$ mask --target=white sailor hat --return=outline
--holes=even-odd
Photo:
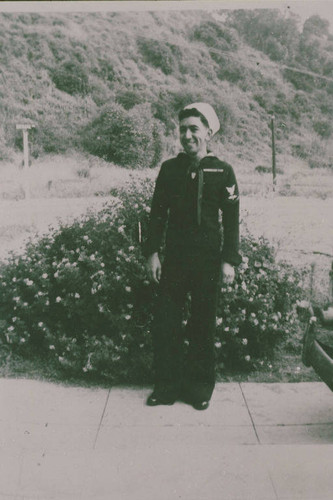
[[[185,107],[184,110],[191,109],[195,109],[204,116],[208,123],[209,127],[212,131],[213,135],[217,134],[216,133],[220,128],[220,123],[215,111],[211,105],[207,103],[201,102],[196,102],[198,103],[193,103]]]

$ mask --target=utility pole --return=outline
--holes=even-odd
[[[273,183],[273,190],[275,193],[276,181],[276,162],[275,143],[275,138],[274,123],[275,117],[273,113],[271,116],[271,122],[272,142],[272,163]]]
[[[16,127],[17,130],[22,130],[23,134],[23,152],[24,156],[23,167],[24,189],[25,200],[26,199],[30,199],[30,193],[28,173],[29,163],[29,152],[28,131],[32,128],[34,128],[34,125],[28,124],[17,124]]]

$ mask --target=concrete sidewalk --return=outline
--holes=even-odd
[[[200,412],[180,402],[173,406],[151,408],[144,405],[150,390],[140,388],[84,389],[28,380],[0,379],[0,500],[80,500],[274,500],[278,499],[301,500],[329,500],[333,499],[333,393],[322,383],[277,384],[235,383],[217,384],[209,410]]]

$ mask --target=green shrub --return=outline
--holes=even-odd
[[[194,40],[203,42],[209,47],[213,47],[218,48],[221,50],[229,49],[230,50],[236,50],[238,46],[238,41],[236,37],[231,29],[214,22],[210,21],[205,21],[199,25],[194,28],[192,36]]]
[[[5,131],[3,127],[1,125],[0,128],[0,161],[7,160],[10,158],[10,151],[7,144]]]
[[[0,298],[1,329],[0,343],[4,349],[10,349],[17,355],[28,358],[43,357],[47,363],[53,364],[67,376],[103,378],[113,382],[143,382],[151,379],[152,346],[150,333],[153,303],[157,289],[147,279],[139,241],[139,222],[141,222],[141,233],[146,236],[150,201],[153,188],[151,180],[136,181],[132,180],[127,189],[115,191],[117,198],[98,213],[90,213],[68,226],[64,225],[35,243],[31,242],[22,257],[12,256],[1,269]],[[274,346],[283,339],[293,338],[297,328],[295,304],[302,294],[298,284],[300,278],[293,269],[275,264],[273,249],[263,240],[257,241],[248,236],[243,236],[241,248],[245,259],[239,268],[235,285],[222,289],[218,308],[216,341],[217,369],[220,374],[223,368],[244,369],[259,366],[264,358],[272,356]],[[186,330],[184,326],[184,343],[186,347]]]
[[[117,103],[118,103],[126,110],[132,109],[135,105],[141,104],[146,100],[147,96],[141,92],[140,92],[133,90],[127,89],[129,90],[123,90],[117,93],[116,98]]]
[[[139,38],[137,42],[140,51],[142,55],[145,62],[153,66],[153,67],[161,69],[164,74],[168,75],[172,73],[175,65],[173,52],[169,44],[163,41],[156,40],[143,38]]]
[[[143,104],[135,106],[129,111],[124,110],[120,105],[114,104],[109,104],[103,108],[98,117],[93,120],[83,131],[83,136],[82,143],[85,150],[94,155],[101,157],[106,160],[128,168],[136,169],[134,168],[154,167],[159,163],[162,152],[162,134],[161,127],[158,121],[153,118],[149,105]]]
[[[227,80],[233,83],[237,83],[237,82],[246,78],[246,71],[242,68],[240,66],[235,60],[231,59],[226,55],[218,54],[210,50],[210,55],[213,60],[219,65],[217,72],[216,70],[217,75],[220,80]]]
[[[255,167],[255,171],[261,174],[262,173],[268,173],[272,174],[272,166],[266,166],[260,165]],[[281,168],[277,167],[276,169],[276,173],[281,175],[285,172]]]
[[[73,60],[69,60],[62,63],[55,68],[51,70],[50,75],[52,80],[57,88],[62,91],[66,92],[71,95],[79,94],[82,95],[86,95],[89,89],[88,82],[88,75],[83,65],[78,63]]]
[[[317,134],[321,136],[322,138],[327,139],[332,135],[333,129],[331,122],[330,122],[326,120],[324,121],[318,121],[314,122],[313,127],[313,128]]]

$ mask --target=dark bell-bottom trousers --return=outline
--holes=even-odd
[[[152,331],[154,354],[155,391],[170,398],[177,398],[180,394],[191,403],[210,399],[215,385],[215,358],[214,347],[218,285],[220,276],[220,256],[207,258],[208,255],[199,257],[190,257],[186,260],[166,259],[162,267],[162,273]],[[187,324],[185,337],[182,326],[185,302],[189,291],[191,296],[190,307],[190,316]],[[184,356],[184,337],[188,338],[188,346],[186,356]]]

